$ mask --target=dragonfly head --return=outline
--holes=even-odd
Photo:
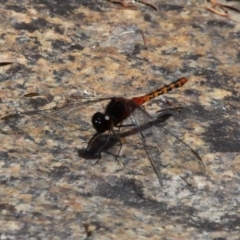
[[[94,128],[95,128],[98,133],[104,133],[106,131],[111,129],[112,125],[112,119],[109,115],[98,112],[96,113],[92,116],[92,124]]]

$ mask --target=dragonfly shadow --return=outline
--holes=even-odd
[[[87,151],[86,152],[86,148],[79,149],[77,150],[78,154],[78,156],[83,158],[86,159],[101,159],[101,152],[106,153],[118,158],[120,152],[117,154],[112,153],[111,149],[112,149],[118,145],[119,148],[121,148],[121,144],[119,140],[119,139],[128,137],[133,135],[138,134],[139,129],[144,130],[149,128],[154,125],[161,123],[164,124],[164,122],[168,120],[173,114],[168,112],[164,113],[162,113],[152,120],[140,126],[136,127],[132,124],[133,125],[124,125],[120,126],[120,130],[122,128],[132,127],[128,130],[127,131],[118,133],[117,129],[115,131],[119,138],[116,138],[112,133],[110,137],[109,138],[107,134],[103,134],[94,140],[94,141],[91,145],[91,149]],[[101,150],[99,153],[99,149],[103,146],[104,146]]]

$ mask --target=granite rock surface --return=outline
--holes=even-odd
[[[158,10],[141,2],[135,2],[132,8],[102,0],[49,1],[45,0],[30,1],[0,0],[0,117],[31,111],[40,112],[1,119],[0,125],[0,239],[207,239],[239,239],[240,233],[240,48],[240,13],[228,9],[228,18],[210,12],[206,8],[210,4],[203,1],[174,1],[156,0],[151,2]],[[121,128],[120,135],[123,146],[116,163],[114,155],[119,146],[112,138],[112,147],[102,153],[100,161],[84,154],[88,141],[95,132],[91,124],[91,117],[95,112],[104,110],[107,100],[92,104],[87,100],[91,96],[98,97],[121,96],[129,97],[146,94],[181,77],[186,77],[190,80],[183,86],[144,105],[144,109],[153,115],[160,109],[181,105],[183,111],[174,113],[164,124],[164,128],[170,131],[197,152],[205,166],[206,173],[202,176],[195,176],[193,185],[181,177],[178,166],[162,166],[163,187],[160,186],[144,148],[137,134],[125,134],[129,129]],[[240,2],[219,1],[226,4],[240,8]],[[166,146],[168,153],[177,151],[177,146]],[[105,134],[97,144],[107,140]]]

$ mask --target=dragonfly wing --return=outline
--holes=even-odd
[[[180,139],[170,132],[167,127],[165,120],[172,115],[168,112],[162,112],[157,118],[153,119],[145,110],[141,108],[137,108],[135,112],[133,112],[132,117],[134,123],[137,127],[139,134],[140,138],[142,141],[149,159],[161,185],[162,185],[162,179],[161,168],[169,166],[175,167],[178,169],[178,173],[185,176],[190,175],[200,174],[205,175],[205,168],[203,163],[199,155],[192,149]]]
[[[201,158],[196,151],[193,150],[190,146],[185,143],[171,132],[165,127],[161,128],[163,129],[157,128],[155,133],[159,135],[157,136],[163,136],[165,141],[164,142],[164,146],[161,147],[166,149],[164,149],[164,155],[168,154],[168,158],[166,158],[166,164],[176,166],[182,170],[182,172],[190,172],[193,174],[200,174],[205,175],[206,172],[205,167],[203,163]],[[173,149],[169,152],[168,150],[169,148]]]
[[[52,100],[53,104],[50,103],[41,108],[35,108],[30,105],[35,106],[37,101],[41,102],[43,98],[42,96],[36,98],[33,94],[33,98],[29,97],[22,98],[21,104],[27,111],[20,112],[5,116],[1,118],[2,121],[13,129],[22,128],[28,128],[43,127],[47,125],[56,126],[71,125],[80,130],[85,130],[91,126],[91,116],[96,110],[93,105],[98,102],[109,100],[109,98],[99,98],[101,99],[93,98],[70,98],[66,98],[61,101]]]
[[[31,111],[4,116],[5,117],[1,118],[2,122],[3,123],[8,126],[12,129],[15,130],[20,129],[43,128],[47,126],[51,126],[53,130],[56,127],[61,127],[64,125],[74,125],[79,129],[86,128],[88,124],[79,118],[74,114],[72,114],[72,118],[69,122],[70,114],[71,116],[71,111],[75,111],[76,114],[79,109],[79,107],[74,107],[74,108],[62,110],[59,113],[59,110],[53,110],[53,109],[37,111]]]
[[[139,136],[142,142],[150,162],[161,186],[163,186],[162,176],[161,169],[161,160],[159,157],[159,150],[158,145],[156,139],[156,135],[154,134],[155,128],[151,122],[151,120],[152,120],[144,110],[140,107],[138,107],[131,115],[132,121],[136,127],[138,131]]]

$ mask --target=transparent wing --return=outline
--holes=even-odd
[[[140,139],[142,141],[148,157],[153,168],[157,176],[159,183],[163,185],[161,169],[164,167],[169,166],[177,167],[180,171],[180,174],[184,174],[184,176],[190,175],[201,174],[205,174],[205,168],[203,163],[199,155],[186,144],[181,140],[170,132],[167,128],[164,123],[172,114],[168,112],[164,112],[159,114],[157,118],[153,118],[142,108],[138,107],[131,115],[133,123],[135,124],[138,130]]]
[[[131,116],[132,120],[138,131],[139,135],[140,138],[146,151],[148,158],[149,159],[155,173],[161,186],[163,186],[162,176],[161,171],[162,164],[161,163],[161,159],[159,156],[159,150],[158,145],[156,142],[157,139],[155,134],[154,133],[155,128],[153,123],[151,123],[152,120],[144,110],[140,107],[138,107],[132,114]]]
[[[97,109],[95,104],[110,99],[108,98],[97,98],[91,97],[91,98],[79,95],[72,95],[58,96],[54,97],[49,95],[45,96],[41,96],[36,94],[29,94],[23,97],[19,103],[19,107],[20,111],[16,111],[9,115],[5,116],[1,116],[1,131],[6,127],[4,126],[9,126],[13,131],[17,132],[18,130],[38,128],[42,128],[50,126],[53,131],[56,127],[61,128],[67,125],[78,130],[88,130],[91,126],[91,116]],[[98,104],[98,108],[100,107]]]

